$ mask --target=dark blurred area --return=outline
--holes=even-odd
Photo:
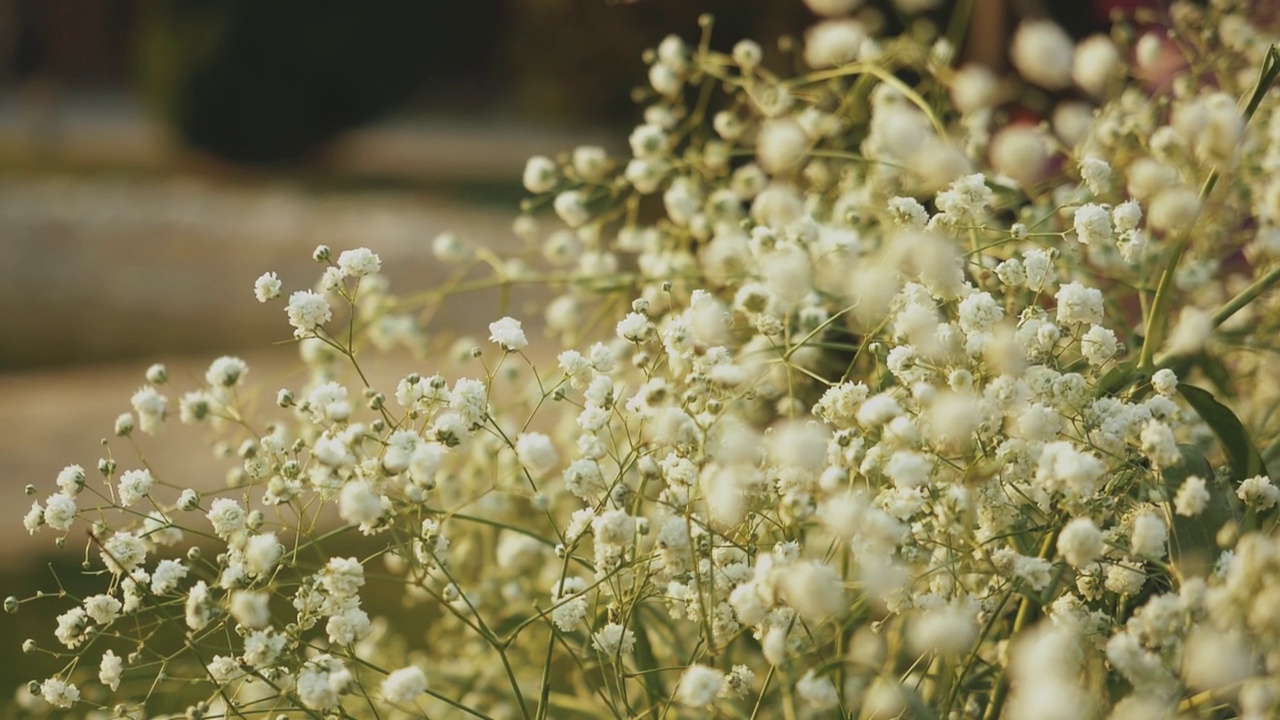
[[[469,0],[465,3],[401,0],[0,0],[0,81],[21,92],[34,115],[66,93],[93,91],[136,97],[187,146],[233,162],[271,165],[305,159],[345,130],[391,113],[442,118],[496,117],[562,125],[620,125],[636,118],[629,91],[645,79],[640,53],[670,31],[695,40],[698,15],[708,11],[717,18],[715,43],[727,47],[737,39],[798,35],[813,19],[802,3],[771,0]],[[1104,25],[1111,9],[1147,4],[1139,0],[1106,0],[1095,3],[977,0],[975,13],[985,31],[977,55],[995,65],[1003,60],[999,40],[1018,16],[1052,14],[1079,37]],[[955,2],[945,2],[934,15],[942,22]],[[894,24],[891,3],[879,2],[884,15]]]
[[[392,112],[450,118],[483,116],[567,125],[620,123],[634,117],[629,90],[645,78],[640,53],[673,29],[694,40],[699,13],[712,12],[718,19],[717,37],[727,43],[742,37],[767,37],[801,30],[811,18],[799,2],[649,0],[621,3],[598,0],[473,0],[449,3],[418,0],[272,0],[0,0],[0,61],[0,79],[28,94],[30,103],[56,103],[58,93],[93,91],[134,94],[187,145],[231,161],[268,164],[301,160],[341,132]]]

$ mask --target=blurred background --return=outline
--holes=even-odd
[[[27,536],[20,526],[28,483],[47,496],[58,470],[73,462],[94,469],[115,416],[126,410],[149,362],[168,363],[177,394],[193,386],[212,357],[241,353],[266,391],[302,382],[281,305],[258,305],[250,289],[264,270],[279,271],[287,292],[310,286],[319,275],[309,253],[320,242],[338,250],[363,245],[380,253],[394,290],[425,290],[448,274],[430,255],[431,240],[446,229],[498,250],[516,246],[510,227],[522,192],[518,181],[526,158],[593,143],[620,150],[640,115],[631,92],[646,81],[641,54],[671,31],[695,42],[698,14],[711,11],[717,18],[714,45],[727,50],[737,39],[797,36],[815,19],[799,0],[468,0],[462,3],[405,0],[0,0],[0,307],[0,498],[0,576],[15,595],[54,585],[44,558],[52,549],[52,535]],[[1078,36],[1102,25],[1116,4],[976,0],[967,56],[1004,67],[1004,39],[1017,17],[1055,13]],[[212,463],[198,435],[172,431],[159,442],[140,441],[150,463],[196,485],[218,482],[225,467]],[[437,319],[436,332],[483,335],[497,303],[459,302]],[[21,623],[0,626],[0,667],[15,667],[22,638],[48,635],[54,625],[24,612]],[[49,556],[64,582],[77,572],[84,542],[73,538],[65,556]],[[391,381],[405,370],[435,371],[412,357],[385,369]],[[954,3],[943,2],[933,15],[943,22]],[[877,4],[892,25],[895,11],[887,0]],[[14,686],[4,680],[0,699]]]

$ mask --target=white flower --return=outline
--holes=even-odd
[[[211,607],[208,587],[204,581],[199,581],[189,590],[184,605],[186,626],[193,631],[199,631],[206,627],[212,619]]]
[[[355,480],[344,484],[339,499],[339,516],[346,522],[359,525],[362,531],[367,532],[379,524],[387,510],[387,501],[377,493],[364,481]]]
[[[341,660],[323,654],[309,660],[298,674],[297,685],[298,696],[303,705],[314,710],[326,710],[338,705],[340,693],[344,692],[352,680],[352,676]]]
[[[148,469],[125,471],[118,482],[118,494],[120,503],[127,508],[142,498],[148,495],[153,484],[153,479]]]
[[[836,709],[839,705],[839,698],[835,687],[829,676],[817,676],[813,669],[809,669],[796,684],[796,693],[805,704],[815,711],[827,711]]]
[[[145,561],[146,553],[146,547],[142,540],[130,532],[121,532],[117,531],[103,543],[100,555],[105,565],[114,572],[118,573],[130,571]]]
[[[225,540],[245,529],[247,517],[244,510],[236,500],[228,498],[218,498],[212,501],[210,509],[206,515],[213,526],[214,532],[221,538]]]
[[[348,389],[336,382],[331,381],[322,384],[314,388],[308,396],[313,420],[318,422],[325,419],[342,422],[348,419],[352,409],[348,399]]]
[[[244,559],[246,570],[250,576],[263,577],[271,573],[282,556],[284,548],[277,538],[275,533],[266,533],[259,535],[254,535],[246,541],[244,549]]]
[[[997,301],[987,292],[978,292],[970,295],[959,303],[959,321],[962,329],[967,333],[982,333],[991,331],[994,327],[1003,317],[1003,309]]]
[[[275,272],[267,272],[256,279],[254,286],[255,297],[260,303],[264,303],[279,296],[283,285]]]
[[[1011,50],[1011,59],[1019,73],[1030,82],[1050,90],[1062,90],[1072,83],[1072,78],[1074,43],[1062,28],[1050,20],[1029,20],[1021,23],[1015,32]]]
[[[107,625],[118,617],[122,608],[122,603],[111,595],[103,594],[98,594],[85,598],[83,605],[86,614],[98,624]]]
[[[75,685],[57,678],[50,678],[43,681],[40,686],[41,695],[46,702],[57,707],[68,708],[80,699],[80,694],[78,689]]]
[[[41,527],[45,524],[44,513],[44,508],[40,505],[38,501],[33,501],[32,505],[28,512],[24,515],[23,524],[28,533],[33,535]]]
[[[367,248],[362,247],[344,251],[340,255],[337,262],[338,267],[344,276],[357,278],[377,274],[381,268],[381,262],[379,256]]]
[[[1086,245],[1110,243],[1112,236],[1112,230],[1110,214],[1105,208],[1096,204],[1090,203],[1084,205],[1077,209],[1074,215],[1074,227],[1079,242]]]
[[[575,148],[572,154],[572,162],[574,170],[582,179],[588,182],[598,182],[603,179],[607,168],[607,151],[601,146],[580,146]]]
[[[541,433],[523,433],[516,439],[516,450],[517,458],[533,477],[538,478],[545,475],[556,467],[559,461],[558,453],[552,440],[547,436]]]
[[[991,189],[987,187],[985,177],[978,172],[957,179],[944,191],[937,194],[936,205],[940,211],[961,220],[974,219],[980,216],[989,204],[994,195]]]
[[[65,532],[71,528],[77,513],[77,508],[74,498],[61,492],[52,495],[47,498],[42,518],[43,522],[53,529]],[[35,505],[33,509],[39,506]]]
[[[646,339],[651,331],[651,326],[647,317],[641,313],[631,312],[617,325],[617,336],[625,340],[637,343],[642,342]]]
[[[1083,567],[1101,555],[1104,548],[1102,533],[1089,518],[1081,517],[1071,521],[1061,530],[1057,543],[1057,549],[1069,564],[1078,569]]]
[[[490,341],[498,344],[508,351],[518,351],[528,346],[528,341],[522,328],[521,322],[511,317],[504,317],[489,324]]]
[[[332,312],[329,304],[323,295],[309,290],[296,291],[290,296],[286,310],[290,324],[295,328],[295,334],[304,334],[312,332],[325,323],[332,319]]]
[[[86,480],[85,470],[79,465],[68,465],[59,472],[56,482],[62,492],[67,495],[73,497],[79,494],[84,487]]]
[[[833,566],[804,561],[786,565],[781,576],[781,588],[785,600],[805,622],[815,626],[841,610],[846,606],[843,582]]]
[[[1280,500],[1280,489],[1273,485],[1270,478],[1260,475],[1242,481],[1237,491],[1237,495],[1247,506],[1258,511],[1264,511],[1276,505]]]
[[[526,163],[522,178],[524,187],[530,192],[537,194],[548,192],[555,187],[558,176],[557,167],[554,161],[544,156],[532,156]]]
[[[586,199],[583,192],[578,190],[570,190],[559,193],[553,201],[553,207],[558,216],[571,228],[576,228],[586,223],[590,218],[590,212],[586,205]]]
[[[1110,80],[1120,63],[1120,54],[1112,40],[1107,35],[1095,34],[1076,45],[1071,76],[1079,87],[1095,97],[1103,95]]]
[[[1096,366],[1104,364],[1114,356],[1118,348],[1118,343],[1114,332],[1100,325],[1092,325],[1088,331],[1081,337],[1081,353],[1089,363]]]
[[[848,19],[822,21],[809,28],[805,35],[804,58],[806,64],[811,68],[820,69],[844,65],[855,61],[863,44],[867,39],[867,34],[863,25],[856,20]]]
[[[1174,499],[1175,512],[1179,515],[1189,517],[1194,517],[1200,514],[1207,506],[1211,498],[1210,494],[1207,488],[1205,479],[1198,476],[1188,476],[1177,492]]]
[[[912,451],[897,451],[892,454],[884,467],[885,475],[892,479],[896,487],[905,489],[922,487],[928,484],[933,467],[933,463],[923,454]]]
[[[1147,422],[1140,434],[1140,441],[1143,451],[1155,466],[1159,468],[1168,468],[1179,464],[1183,461],[1171,428],[1162,422],[1152,419]]]
[[[79,607],[74,607],[58,616],[55,636],[64,646],[73,649],[82,644],[86,638],[85,632],[88,624],[86,611]]]
[[[159,393],[154,387],[144,386],[132,396],[131,403],[138,416],[142,431],[149,434],[154,434],[160,429],[167,412],[167,398]]]
[[[179,582],[187,576],[189,569],[180,561],[172,559],[163,559],[158,564],[152,576],[151,590],[154,595],[164,595],[176,589]]]
[[[707,707],[713,703],[725,685],[726,681],[725,675],[718,670],[702,665],[692,665],[685,670],[680,679],[676,692],[676,700],[686,706],[698,708]]]
[[[611,657],[621,655],[628,655],[634,650],[635,636],[633,632],[619,624],[610,622],[600,630],[593,634],[593,647],[603,655]]]
[[[326,624],[325,630],[330,642],[339,645],[349,645],[367,637],[372,630],[372,624],[366,613],[358,607],[351,607],[338,614],[331,616]]]
[[[206,382],[211,386],[226,388],[234,387],[240,384],[248,372],[248,366],[241,358],[229,356],[223,356],[212,362],[205,375]]]
[[[995,74],[983,64],[970,62],[960,69],[954,74],[950,93],[952,100],[958,110],[967,115],[993,105],[998,96],[999,84]]]
[[[1109,186],[1113,173],[1110,165],[1103,159],[1091,155],[1079,160],[1079,170],[1082,178],[1091,192],[1096,196],[1104,194]]]
[[[320,575],[321,583],[325,591],[336,597],[345,598],[355,596],[365,581],[363,567],[359,560],[353,557],[346,558],[331,558],[326,565]]]
[[[1076,282],[1062,285],[1055,297],[1057,301],[1057,320],[1059,324],[1079,323],[1096,324],[1101,322],[1103,318],[1103,297],[1100,290],[1086,287]]]
[[[1159,558],[1164,556],[1165,548],[1168,538],[1168,530],[1162,518],[1152,512],[1144,512],[1134,519],[1130,537],[1130,547],[1133,554],[1142,557],[1148,557]]]
[[[236,621],[252,629],[259,630],[269,626],[271,617],[269,606],[270,594],[260,591],[236,590],[231,594],[230,605],[230,613]]]
[[[392,671],[382,683],[381,692],[383,699],[392,704],[399,705],[405,705],[413,702],[426,691],[427,683],[425,675],[421,669],[415,666],[410,666]]]
[[[805,3],[811,11],[820,16],[835,17],[846,15],[852,12],[864,4],[864,0],[805,0]]]
[[[123,659],[115,655],[113,651],[107,650],[102,657],[99,666],[99,680],[113,691],[118,690],[123,668]]]
[[[745,71],[750,71],[757,67],[763,59],[763,51],[759,43],[749,39],[745,39],[737,42],[732,49],[732,56],[735,62]]]

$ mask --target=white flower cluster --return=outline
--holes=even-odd
[[[91,657],[97,684],[75,662],[38,686],[48,703],[68,708],[118,689],[132,699],[161,686],[191,697],[189,714],[304,711],[345,717],[454,716],[465,708],[498,718],[598,712],[603,716],[897,717],[924,708],[937,717],[1274,717],[1280,697],[1280,557],[1274,407],[1280,403],[1280,307],[1267,291],[1280,280],[1280,102],[1267,89],[1280,67],[1268,27],[1234,3],[1173,4],[1168,41],[1122,32],[1075,41],[1048,19],[1022,22],[1011,46],[1017,76],[1004,83],[977,66],[953,67],[954,48],[923,22],[901,37],[880,36],[883,20],[854,0],[806,0],[821,19],[794,49],[808,70],[789,78],[768,70],[760,44],[742,40],[727,54],[669,36],[650,55],[644,120],[630,135],[631,157],[613,159],[597,146],[529,160],[522,179],[552,229],[526,214],[514,229],[546,259],[492,264],[447,235],[433,249],[462,272],[489,267],[494,286],[540,281],[554,292],[541,325],[564,346],[550,365],[513,316],[488,324],[490,345],[466,337],[390,387],[363,370],[367,347],[429,349],[420,299],[392,297],[374,251],[316,249],[320,281],[283,301],[310,378],[278,392],[276,416],[247,404],[244,361],[222,357],[178,403],[183,423],[208,422],[233,466],[226,489],[176,487],[169,468],[121,470],[104,458],[101,487],[72,465],[23,523],[70,538],[81,523],[109,583],[58,617],[55,636],[70,658]],[[116,433],[158,432],[171,416],[161,368],[135,396]],[[1020,126],[996,105],[1049,100],[1031,87],[1083,93],[1057,102],[1049,123]],[[146,642],[180,608],[191,643],[177,654]],[[1165,55],[1194,68],[1163,89],[1154,77]],[[282,280],[269,272],[253,288],[263,303],[281,297]],[[117,636],[139,643],[127,656],[104,647]],[[932,9],[928,0],[896,0],[903,14]],[[198,543],[178,555],[188,536],[218,539],[215,552]]]

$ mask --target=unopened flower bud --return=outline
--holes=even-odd
[[[146,372],[146,378],[149,383],[156,385],[164,384],[168,378],[168,374],[165,365],[157,363],[150,366]]]

